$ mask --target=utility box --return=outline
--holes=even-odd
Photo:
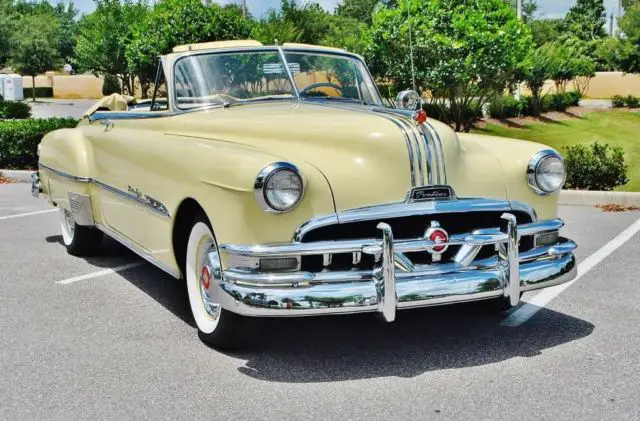
[[[0,94],[5,100],[10,101],[19,101],[24,99],[24,96],[22,80],[22,76],[15,74],[4,74],[0,76]]]

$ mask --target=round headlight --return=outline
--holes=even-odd
[[[566,175],[563,158],[558,153],[552,150],[544,150],[539,152],[530,160],[527,171],[528,182],[533,191],[540,195],[547,195],[552,193],[561,189],[565,181]]]
[[[259,174],[256,180],[254,188],[257,201],[262,206],[264,210],[272,212],[285,212],[294,208],[300,201],[303,195],[303,182],[298,170],[294,165],[284,162],[278,162],[265,167]]]

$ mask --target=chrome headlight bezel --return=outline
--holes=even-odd
[[[257,176],[254,185],[254,193],[257,201],[264,211],[275,213],[286,213],[296,208],[303,198],[305,190],[305,184],[298,168],[293,164],[286,162],[275,162],[262,169]],[[272,177],[283,171],[285,171],[290,173],[298,179],[300,184],[300,193],[296,200],[290,205],[286,207],[279,207],[273,204],[269,199],[267,193],[267,188]]]
[[[532,191],[541,196],[546,196],[560,190],[563,186],[566,180],[566,169],[564,166],[564,160],[560,154],[554,150],[549,149],[538,151],[530,160],[527,167],[527,176],[528,184]],[[539,175],[539,170],[542,163],[549,159],[554,159],[559,161],[563,167],[563,176],[558,188],[551,190],[543,188],[538,179]]]

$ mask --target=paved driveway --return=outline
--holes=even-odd
[[[68,117],[77,118],[81,118],[86,110],[96,103],[97,99],[43,99],[39,99],[34,103],[29,100],[26,101],[31,106],[33,118]]]
[[[1,185],[0,194],[0,419],[296,419],[577,419],[640,420],[640,290],[638,286],[640,237],[629,229],[640,217],[638,212],[610,214],[588,207],[562,207],[560,213],[568,225],[564,233],[578,241],[581,278],[520,326],[505,326],[505,315],[487,317],[468,305],[400,312],[396,323],[384,324],[371,315],[259,321],[254,348],[235,353],[220,353],[199,342],[187,303],[184,285],[145,263],[112,241],[106,241],[103,256],[86,259],[70,257],[61,245],[56,212],[46,212],[46,203],[30,197],[27,185]],[[525,300],[536,300],[536,293],[528,293]]]

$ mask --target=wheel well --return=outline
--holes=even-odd
[[[174,222],[172,234],[172,244],[175,258],[182,275],[184,278],[185,270],[185,263],[188,239],[189,237],[191,226],[195,217],[200,213],[204,213],[203,209],[195,199],[187,198],[182,201],[178,208]]]

